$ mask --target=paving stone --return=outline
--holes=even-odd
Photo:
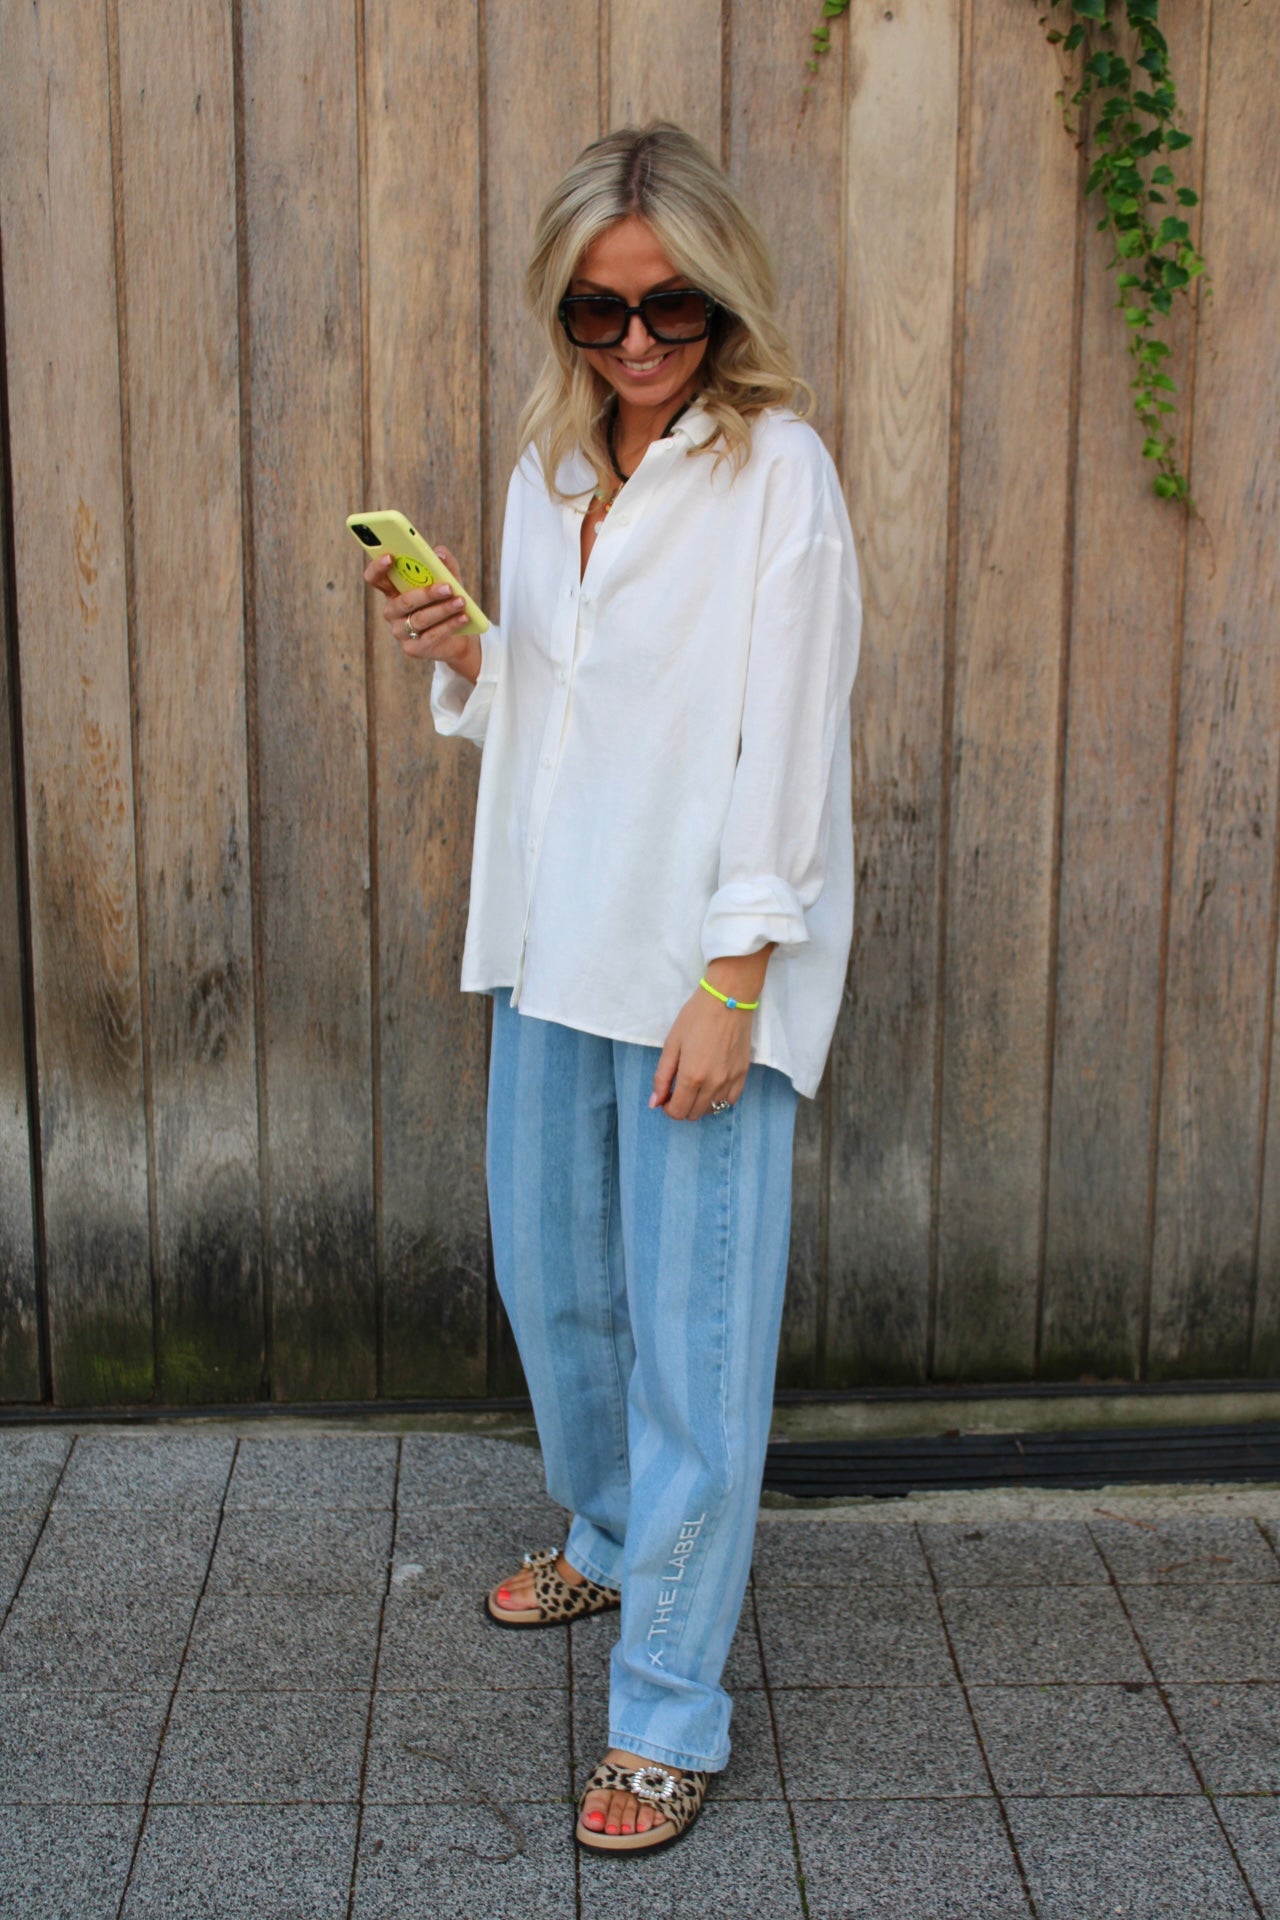
[[[516,1442],[459,1434],[417,1434],[404,1437],[398,1503],[401,1513],[462,1507],[476,1508],[524,1506],[538,1538],[563,1540],[563,1511],[547,1496],[541,1453],[536,1449]]]
[[[252,1688],[325,1691],[369,1687],[373,1676],[380,1602],[378,1595],[296,1595],[206,1595],[197,1617],[182,1680],[183,1688],[245,1690]]]
[[[380,1692],[376,1695],[364,1794],[367,1803],[482,1802],[486,1794],[508,1805],[521,1800],[541,1801],[569,1791],[569,1695],[567,1689],[544,1689],[524,1695],[511,1689],[423,1692]]]
[[[13,1509],[0,1515],[0,1615],[7,1608],[17,1591],[45,1518],[45,1509]]]
[[[1211,1793],[1280,1793],[1280,1687],[1266,1684],[1236,1685],[1213,1683],[1196,1686],[1174,1685],[1167,1690],[1172,1711]]]
[[[999,1792],[1006,1795],[1195,1794],[1200,1791],[1196,1776],[1154,1685],[1129,1685],[973,1687],[970,1698]]]
[[[883,1586],[928,1585],[929,1573],[914,1527],[832,1520],[772,1520],[763,1515],[756,1530],[752,1575],[758,1590],[782,1586],[843,1590],[846,1586],[869,1584]]]
[[[0,1711],[0,1805],[19,1803],[139,1803],[143,1802],[170,1697],[168,1692],[90,1692],[42,1687],[5,1693]]]
[[[121,1920],[346,1920],[358,1812],[354,1806],[273,1806],[188,1807],[151,1806]]]
[[[717,1801],[777,1801],[783,1798],[768,1698],[762,1690],[745,1689],[734,1696],[731,1724],[731,1754],[728,1767],[717,1776],[714,1789]],[[576,1763],[574,1793],[580,1795],[588,1777],[608,1749],[609,1718],[607,1689],[575,1686],[573,1697],[574,1752]]]
[[[469,1808],[457,1806],[369,1806],[363,1820],[352,1920],[484,1920],[566,1920],[575,1910],[571,1809],[566,1801],[552,1806],[521,1801],[507,1808],[495,1798],[491,1804]]]
[[[1218,1587],[1195,1589],[1136,1585],[1126,1590],[1126,1601],[1135,1627],[1158,1674],[1163,1681],[1280,1681],[1280,1587],[1226,1582]]]
[[[772,1698],[780,1739],[788,1795],[793,1799],[862,1799],[988,1795],[991,1789],[961,1688],[955,1683],[945,1687],[773,1689]]]
[[[1084,1523],[1012,1521],[980,1525],[928,1523],[919,1527],[924,1549],[941,1587],[1106,1585],[1108,1571]]]
[[[198,1594],[206,1572],[218,1522],[218,1509],[210,1504],[187,1511],[151,1507],[131,1511],[111,1508],[64,1507],[59,1500],[51,1512],[27,1576],[26,1591],[50,1597],[73,1592],[87,1597],[129,1592]]]
[[[937,1801],[794,1802],[794,1810],[810,1920],[1004,1920],[1030,1920],[1030,1910],[994,1799]]]
[[[1145,1682],[1150,1676],[1118,1600],[1111,1587],[1041,1588],[994,1587],[946,1590],[942,1604],[963,1677],[970,1684],[1130,1681]]]
[[[61,1599],[21,1592],[0,1637],[0,1689],[6,1692],[50,1683],[69,1690],[149,1689],[171,1685],[178,1671],[195,1604],[193,1597],[173,1594],[115,1596],[88,1604],[73,1593]]]
[[[1254,1909],[1209,1804],[1203,1798],[1014,1799],[1007,1803],[1010,1822],[1040,1920],[1168,1920],[1256,1920]]]
[[[480,1595],[469,1590],[438,1595],[393,1592],[387,1602],[378,1677],[379,1689],[402,1691],[464,1690],[477,1687],[507,1690],[562,1688],[568,1684],[568,1630],[560,1628],[526,1632],[505,1631],[486,1620]]]
[[[520,1567],[524,1551],[563,1544],[567,1531],[565,1517],[558,1508],[552,1509],[555,1524],[542,1526],[525,1505],[470,1509],[446,1508],[438,1509],[416,1508],[398,1513],[392,1579],[393,1586],[404,1591],[420,1589],[439,1592],[448,1586],[470,1584],[479,1598]]]
[[[242,1509],[225,1513],[209,1577],[209,1593],[383,1593],[386,1588],[394,1518],[388,1509],[371,1513],[308,1507],[301,1511]]]
[[[1227,1581],[1280,1582],[1280,1560],[1256,1524],[1249,1518],[1237,1516],[1169,1516],[1142,1526],[1107,1520],[1092,1521],[1089,1528],[1115,1577],[1123,1583],[1202,1585]]]
[[[620,1612],[616,1610],[574,1623],[571,1628],[574,1684],[608,1690],[611,1654],[620,1632]],[[763,1686],[763,1675],[750,1602],[744,1607],[735,1636],[730,1646],[722,1677],[722,1685],[731,1695],[740,1689]]]
[[[196,1433],[186,1432],[100,1433],[79,1436],[58,1490],[57,1509],[100,1507],[134,1509],[145,1507],[188,1509],[198,1505],[221,1505],[235,1449],[235,1437],[229,1433]]]
[[[394,1435],[303,1433],[241,1440],[226,1500],[227,1509],[255,1508],[299,1510],[315,1508],[374,1510],[392,1507],[395,1494],[397,1441]]]
[[[751,1920],[801,1920],[802,1910],[787,1808],[784,1803],[726,1804],[719,1799],[715,1783],[694,1829],[679,1843],[641,1862],[584,1852],[580,1854],[581,1920],[653,1920],[657,1914],[704,1917],[751,1916]]]
[[[141,1808],[129,1806],[6,1806],[0,1809],[0,1920],[115,1920],[128,1873],[141,1815]]]
[[[214,1802],[356,1802],[368,1712],[368,1696],[361,1692],[214,1692],[183,1690],[175,1698],[153,1790],[153,1803],[176,1802],[196,1805]]]
[[[36,1430],[0,1432],[0,1512],[7,1516],[14,1511],[47,1507],[72,1445],[71,1436],[57,1432]]]
[[[765,1665],[772,1687],[823,1685],[844,1686],[875,1684],[905,1686],[943,1684],[955,1677],[931,1588],[867,1588],[855,1597],[825,1594],[816,1601],[803,1593],[778,1590],[759,1593],[758,1602]]]
[[[1268,1920],[1280,1920],[1280,1800],[1271,1797],[1240,1799],[1224,1797],[1217,1801],[1217,1808],[1236,1848],[1242,1868]]]

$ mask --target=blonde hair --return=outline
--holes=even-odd
[[[580,446],[603,480],[611,471],[606,432],[612,389],[568,341],[558,321],[558,308],[584,252],[606,229],[635,214],[648,223],[676,270],[719,302],[702,364],[700,402],[716,426],[708,442],[740,468],[750,453],[751,418],[769,406],[788,405],[807,413],[812,391],[798,376],[790,347],[776,317],[777,288],[772,262],[755,221],[724,172],[699,141],[669,122],[655,121],[643,127],[616,130],[586,148],[546,202],[538,222],[525,282],[529,304],[546,331],[551,346],[519,423],[519,453],[535,447],[551,491],[562,460]]]

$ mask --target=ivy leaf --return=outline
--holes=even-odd
[[[1199,195],[1193,190],[1186,187],[1179,187],[1176,192],[1176,199],[1182,206],[1193,207],[1199,204]]]
[[[1173,185],[1175,178],[1173,169],[1166,164],[1162,163],[1153,169],[1151,175],[1152,183],[1158,185]]]
[[[1107,22],[1107,12],[1105,0],[1073,0],[1073,11],[1080,19],[1093,21],[1103,24]]]
[[[1186,241],[1189,237],[1189,228],[1186,221],[1167,215],[1162,221],[1156,234],[1154,244],[1159,248],[1178,242]]]
[[[1144,441],[1142,449],[1142,458],[1147,459],[1158,459],[1164,456],[1166,450],[1163,441],[1153,438],[1149,438]]]
[[[1079,24],[1075,24],[1068,32],[1063,43],[1064,51],[1072,52],[1081,44],[1085,36],[1085,28]]]
[[[1192,136],[1183,130],[1175,128],[1170,128],[1165,132],[1164,141],[1165,147],[1171,151],[1180,150],[1192,144]]]
[[[1165,499],[1179,497],[1180,489],[1176,480],[1172,476],[1161,474],[1154,480],[1154,491],[1160,498]]]

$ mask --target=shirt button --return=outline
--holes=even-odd
[[[562,668],[557,670],[556,677],[557,684],[564,685],[567,680],[567,672]]]
[[[544,769],[549,770],[553,767],[553,758],[549,755],[543,758],[542,765]]]

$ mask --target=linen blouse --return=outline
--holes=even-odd
[[[596,475],[580,451],[558,473],[569,504],[551,494],[532,449],[519,461],[508,490],[501,563],[501,626],[481,636],[482,665],[476,685],[437,661],[431,695],[436,730],[482,744],[462,990],[508,989],[523,1014],[658,1049],[710,960],[776,945],[753,1020],[752,1059],[783,1071],[803,1096],[816,1094],[840,1005],[851,939],[854,886],[849,705],[859,648],[862,601],[852,533],[834,464],[816,433],[787,409],[756,416],[749,459],[739,471],[708,447],[715,425],[696,404],[646,454],[600,526],[581,581],[580,534]]]

